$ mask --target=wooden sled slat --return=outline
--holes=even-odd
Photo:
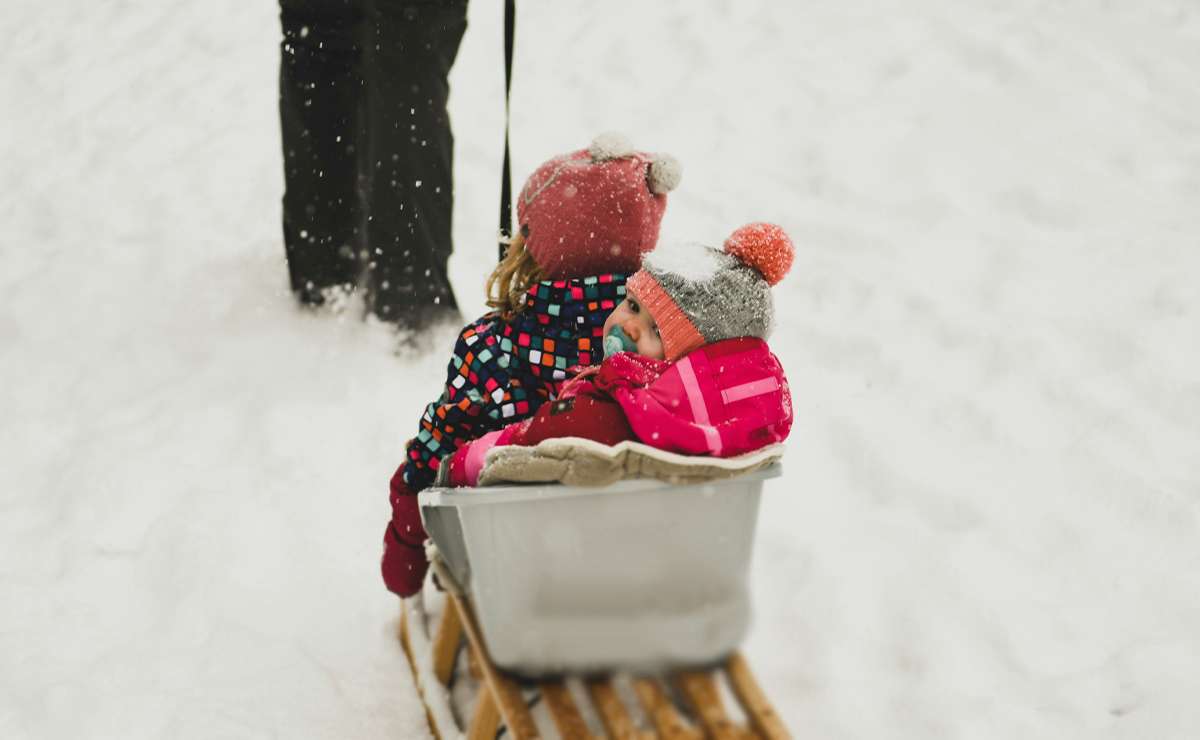
[[[448,686],[453,670],[459,647],[463,638],[463,629],[458,610],[447,604],[442,613],[441,619],[434,638],[432,649],[434,671],[438,681],[444,686]]]
[[[685,671],[675,674],[674,678],[686,700],[704,728],[708,737],[718,740],[741,740],[746,734],[730,720],[725,711],[714,675],[706,671]]]
[[[501,715],[491,691],[484,690],[479,692],[475,708],[467,734],[467,740],[494,740],[501,721]]]
[[[486,647],[482,635],[469,608],[459,596],[447,593],[447,597],[458,614],[468,640],[479,656],[486,690],[480,693],[492,695],[502,718],[508,729],[508,736],[516,740],[532,740],[539,737],[538,731],[518,687],[509,679],[501,674],[487,657]]]
[[[540,683],[542,697],[562,738],[569,740],[596,740],[595,736],[591,734],[584,719],[565,684],[561,681]]]
[[[615,740],[647,740],[649,736],[639,731],[611,682],[611,677],[587,680],[587,688],[593,704],[602,720],[609,737]]]
[[[475,681],[483,682],[483,672],[480,666],[480,660],[474,650],[468,650],[467,653],[468,672]]]
[[[789,740],[791,736],[755,679],[745,658],[739,653],[735,652],[728,660],[726,666],[726,674],[733,691],[756,732],[766,740]]]
[[[653,723],[661,740],[699,740],[703,737],[701,732],[687,723],[667,696],[657,680],[648,678],[636,678],[633,682],[635,690],[646,714]]]

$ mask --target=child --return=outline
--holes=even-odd
[[[597,363],[603,358],[602,337],[605,318],[624,297],[626,276],[637,268],[643,253],[655,247],[668,193],[679,184],[680,166],[670,157],[636,152],[621,136],[609,134],[598,137],[589,148],[553,158],[537,169],[526,182],[517,200],[519,231],[487,283],[488,305],[495,309],[464,329],[455,344],[442,397],[426,407],[417,437],[407,442],[405,459],[391,480],[392,520],[387,529],[381,568],[386,587],[403,597],[419,590],[427,567],[415,494],[433,483],[441,460],[466,442],[535,413],[566,377],[569,366]]]
[[[477,486],[489,450],[503,445],[532,446],[553,437],[583,437],[609,446],[630,438],[656,448],[689,455],[737,456],[784,440],[793,422],[790,394],[782,368],[764,341],[771,329],[773,311],[770,290],[790,269],[794,252],[789,238],[777,225],[752,223],[735,231],[720,250],[704,247],[647,254],[644,268],[628,279],[626,300],[610,315],[604,327],[607,358],[597,367],[587,368],[563,387],[560,399],[543,407],[535,416],[459,448],[446,465],[440,480],[451,486]]]

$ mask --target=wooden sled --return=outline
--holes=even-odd
[[[554,734],[541,729],[530,707],[530,696],[536,696],[558,735],[565,740],[591,740],[601,738],[644,740],[759,739],[774,740],[791,737],[755,680],[745,659],[736,651],[718,666],[703,670],[676,671],[664,675],[628,677],[620,688],[614,675],[570,676],[522,683],[494,667],[468,600],[450,592],[431,635],[422,602],[415,598],[403,601],[399,636],[421,696],[432,733],[439,740],[464,736],[470,740],[493,740],[501,735],[514,740],[528,740]],[[467,652],[465,664],[479,684],[468,721],[456,720],[445,702],[464,646]]]

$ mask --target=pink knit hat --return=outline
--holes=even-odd
[[[556,157],[541,165],[527,180],[517,200],[518,224],[528,228],[525,246],[548,280],[637,270],[643,253],[655,247],[668,193],[678,185],[682,173],[678,162],[671,156],[634,151],[629,141],[619,134],[602,134],[586,149]]]

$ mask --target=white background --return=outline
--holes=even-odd
[[[757,622],[745,650],[798,738],[1192,738],[1200,735],[1200,320],[1200,6],[1188,0],[1115,3],[1075,1],[521,2],[513,103],[514,174],[518,184],[537,163],[611,128],[682,161],[685,175],[665,218],[663,239],[717,242],[744,221],[775,220],[790,231],[799,250],[794,270],[776,290],[779,326],[772,342],[790,377],[798,415],[783,478],[765,496],[753,576]],[[397,604],[376,575],[389,478],[424,403],[436,396],[450,336],[422,357],[396,357],[387,327],[297,311],[288,295],[279,221],[282,172],[277,115],[278,23],[272,2],[126,3],[7,0],[0,21],[0,645],[0,738],[420,738],[425,727],[394,632]],[[494,240],[502,125],[501,3],[473,0],[450,102],[458,141],[453,281],[466,313],[478,315]]]

